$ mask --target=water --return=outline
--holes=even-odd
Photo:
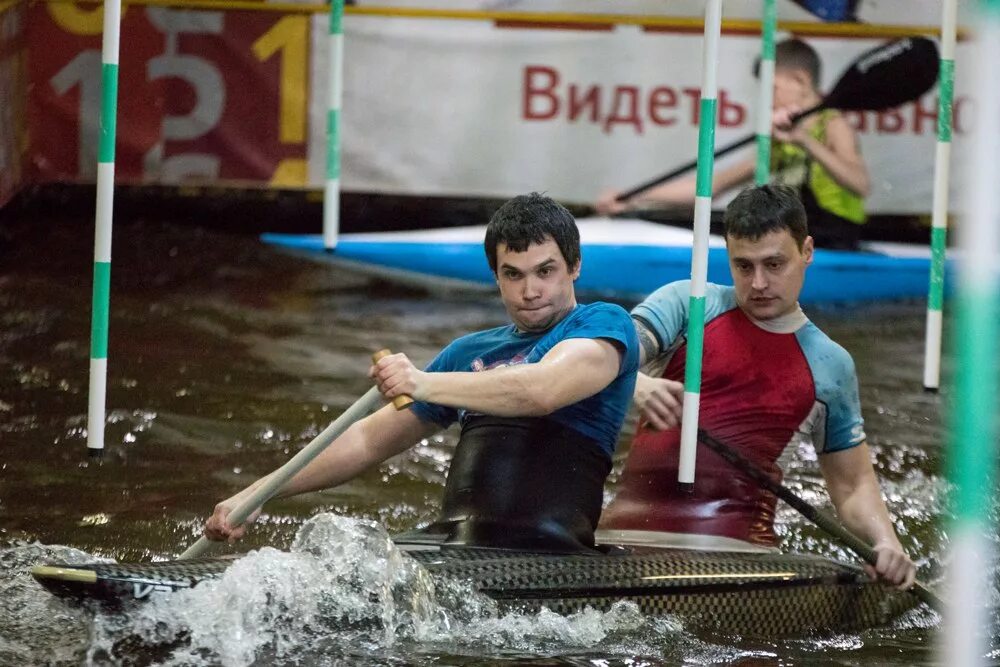
[[[503,616],[470,591],[434,589],[419,570],[401,563],[384,536],[435,516],[456,431],[422,443],[336,490],[272,503],[239,550],[260,549],[217,584],[183,593],[128,616],[73,607],[44,593],[26,574],[31,565],[49,560],[148,560],[174,557],[196,540],[213,504],[280,465],[367,390],[368,355],[384,346],[423,362],[459,333],[505,322],[499,301],[440,299],[285,257],[249,238],[150,221],[119,224],[113,250],[106,455],[100,466],[86,460],[86,396],[88,387],[92,229],[84,220],[11,222],[0,259],[0,664],[310,664],[825,665],[932,665],[937,616],[917,609],[890,626],[853,635],[774,641],[691,635],[671,619],[645,619],[629,604],[566,618],[552,614]],[[948,489],[941,476],[942,398],[921,391],[923,309],[919,303],[810,312],[816,322],[852,352],[859,370],[868,435],[903,545],[917,558],[923,580],[937,583],[947,537],[939,522]],[[788,549],[853,560],[791,510],[780,510],[780,535]],[[827,503],[814,455],[803,450],[788,483],[813,503]],[[633,426],[627,423],[608,493],[613,493]],[[992,660],[1000,662],[999,622],[994,618]],[[995,604],[1000,603],[995,570],[988,574]]]

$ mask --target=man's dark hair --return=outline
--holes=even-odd
[[[572,214],[564,207],[548,197],[534,192],[529,194],[516,196],[503,204],[492,216],[487,226],[484,244],[487,257],[491,270],[497,274],[497,245],[503,242],[510,251],[525,252],[530,244],[542,244],[549,236],[555,241],[569,269],[573,269],[580,260],[580,241],[579,232]]]
[[[787,229],[801,250],[808,233],[806,213],[795,189],[785,185],[764,185],[747,188],[738,194],[727,207],[724,216],[725,238],[737,238],[755,241],[772,232]]]
[[[811,77],[813,88],[818,88],[820,84],[821,70],[821,62],[817,52],[807,43],[799,39],[792,38],[778,42],[775,46],[775,69],[797,69],[805,72]],[[755,77],[759,77],[760,58],[755,61],[753,72]]]

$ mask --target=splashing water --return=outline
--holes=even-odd
[[[432,579],[427,571],[399,551],[383,528],[374,522],[321,513],[301,526],[289,553],[266,547],[237,560],[219,579],[203,582],[193,589],[157,596],[124,612],[97,611],[86,659],[92,663],[116,662],[129,655],[163,665],[248,665],[260,660],[299,661],[321,645],[324,652],[406,651],[415,644],[457,644],[537,651],[555,647],[593,647],[615,633],[637,631],[647,622],[633,603],[620,603],[606,613],[589,610],[565,617],[546,610],[534,614],[499,614],[495,603],[464,582]]]
[[[639,619],[625,606],[614,615],[502,615],[460,583],[435,580],[433,595],[388,597],[386,590],[405,592],[409,583],[387,587],[386,563],[371,553],[344,556],[344,571],[373,570],[383,577],[353,587],[343,578],[321,599],[318,590],[333,565],[304,551],[254,553],[234,591],[226,603],[202,600],[202,615],[166,606],[151,620],[162,623],[165,648],[156,654],[129,639],[137,629],[139,608],[121,615],[73,607],[36,586],[26,569],[40,561],[95,561],[84,552],[34,543],[67,544],[132,562],[167,557],[201,530],[198,518],[219,499],[279,465],[369,387],[365,373],[373,340],[426,362],[455,336],[507,322],[499,301],[444,300],[359,281],[332,267],[306,264],[269,250],[255,240],[153,223],[116,225],[116,295],[110,328],[118,333],[109,390],[108,455],[103,467],[80,462],[86,435],[85,401],[89,322],[89,266],[87,237],[78,233],[87,216],[65,222],[29,219],[6,251],[0,295],[0,432],[4,437],[0,484],[0,665],[143,664],[299,663],[478,665],[542,657],[546,664],[633,665],[718,664],[803,664],[840,667],[931,665],[938,617],[918,607],[888,627],[831,639],[759,641],[736,637],[697,639],[664,619]],[[925,395],[921,383],[925,308],[915,303],[807,313],[819,326],[854,355],[873,457],[901,538],[933,588],[947,558],[947,489],[940,472],[951,359],[944,357],[941,396]],[[275,508],[246,540],[246,548],[289,543],[306,516],[325,511],[378,520],[397,533],[435,517],[455,435],[447,433],[383,464],[352,484]],[[856,559],[787,508],[779,510],[783,548],[852,562]],[[786,480],[794,490],[830,507],[814,454],[806,449]],[[994,564],[982,578],[993,594],[988,660],[1000,664],[1000,573]],[[613,496],[634,422],[624,429],[607,495]],[[320,544],[320,549],[352,549],[355,543],[343,537]],[[221,648],[238,634],[251,651]],[[987,538],[998,542],[996,505]],[[351,622],[344,608],[358,608]],[[415,605],[416,620],[404,616]]]
[[[90,617],[86,609],[72,607],[57,598],[41,592],[29,573],[30,567],[38,563],[56,561],[72,564],[92,563],[99,559],[79,550],[65,547],[53,547],[17,541],[0,551],[0,665],[30,665],[43,663],[47,665],[78,664],[81,652],[80,647],[87,637]],[[53,637],[60,637],[61,641],[53,641]]]

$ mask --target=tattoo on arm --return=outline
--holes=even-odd
[[[633,319],[633,323],[640,342],[642,355],[640,364],[644,365],[654,360],[659,353],[659,344],[656,337],[643,323],[638,320]]]

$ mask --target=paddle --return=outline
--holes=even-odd
[[[829,94],[818,104],[792,117],[792,124],[813,113],[826,109],[878,111],[891,108],[916,99],[928,91],[937,82],[939,62],[937,48],[930,39],[919,37],[912,37],[888,43],[862,54],[844,73]],[[637,186],[616,196],[616,201],[623,202],[651,188],[671,180],[697,167],[696,159],[673,170]],[[715,157],[719,158],[754,141],[757,135],[752,134],[715,151]]]
[[[227,518],[229,525],[234,528],[240,526],[298,472],[316,457],[354,423],[380,406],[384,400],[377,387],[372,387],[304,448],[291,459],[265,479],[267,480],[262,484],[230,513]],[[202,536],[199,540],[180,555],[178,559],[189,559],[199,557],[209,549],[213,542]],[[404,409],[414,402],[407,395],[394,398],[393,403],[397,410]],[[388,349],[383,349],[372,356],[373,363],[391,353]]]
[[[728,445],[716,439],[700,428],[698,434],[699,440],[722,457],[726,461],[750,477],[764,488],[783,500],[833,537],[853,551],[866,563],[875,567],[877,555],[869,544],[842,525],[835,517],[824,511],[811,505],[785,486],[775,481],[756,465],[752,463]],[[920,600],[939,613],[943,613],[945,602],[917,580],[909,591]]]

